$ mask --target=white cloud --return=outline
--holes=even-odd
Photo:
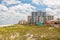
[[[20,20],[27,20],[27,16],[29,15],[31,11],[33,11],[36,7],[33,6],[29,4],[25,4],[21,3],[17,5],[9,7],[5,6],[7,4],[2,3],[4,4],[0,4],[0,16],[1,20],[0,18],[0,24],[7,24],[11,23],[9,24],[17,23],[19,19]],[[13,3],[9,3],[13,0],[9,1],[11,0],[8,1],[6,0],[2,1],[5,2],[10,5],[10,4],[14,4],[14,1]]]
[[[60,0],[32,0],[32,2],[38,5],[46,5],[47,6],[46,11],[47,13],[53,15],[57,18],[58,17],[60,17]]]
[[[23,19],[26,19],[27,20],[27,16],[30,15],[30,13],[37,7],[35,7],[29,4],[21,4],[21,5],[12,6],[12,7],[10,7],[9,9],[12,10],[17,13],[16,15],[18,14],[19,15],[20,14],[20,18],[21,16],[23,17]],[[22,15],[22,14],[24,14]],[[26,18],[25,18],[26,17]]]
[[[10,9],[3,5],[0,6],[0,7],[4,7],[2,8],[0,8],[0,24],[14,24],[18,22],[18,20],[22,19],[27,20],[27,15],[22,13],[16,12],[15,11]],[[4,9],[3,10],[3,8],[4,8]]]
[[[32,0],[32,2],[36,4],[40,4],[47,5],[49,7],[56,6],[60,6],[60,0]]]
[[[35,7],[29,4],[22,4],[18,5],[10,7],[10,9],[15,10],[20,10],[18,9],[22,10],[33,9],[35,9]]]
[[[56,9],[46,8],[46,10],[47,14],[54,15],[54,19],[59,18],[60,18],[60,9]]]
[[[8,4],[17,4],[22,3],[20,1],[16,0],[4,0],[2,1],[4,5],[5,3]]]
[[[42,3],[42,0],[32,0],[33,3],[39,5],[43,4]]]
[[[9,9],[3,5],[0,4],[0,10],[4,10],[4,11]]]
[[[60,9],[56,9],[46,8],[46,12],[49,14],[57,16],[60,15]]]
[[[60,0],[43,0],[43,4],[47,5],[49,7],[53,7],[60,6]]]
[[[14,10],[14,11],[22,13],[30,14],[30,12],[34,10],[36,7],[33,6],[29,4],[23,4],[19,5],[13,6],[8,9],[13,10]]]
[[[46,11],[50,14],[55,16],[55,19],[59,17],[60,17],[60,0],[43,0],[43,4],[48,6],[48,8],[46,8]],[[53,9],[52,10],[52,8],[53,8]]]
[[[50,8],[46,8],[46,10],[47,14],[54,15],[56,14],[55,10],[54,10]]]

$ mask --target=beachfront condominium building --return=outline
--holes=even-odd
[[[34,11],[36,12],[32,12],[32,23],[35,24],[37,23],[35,22],[43,22],[44,24],[46,17],[45,19],[46,13],[47,12],[39,11]]]
[[[30,16],[28,16],[28,23],[31,24],[41,23],[45,23],[47,21],[53,20],[54,18],[54,16],[50,15],[45,12],[38,10],[40,11],[36,11],[32,12],[32,15]]]
[[[32,16],[28,16],[28,24],[31,24],[32,22]]]
[[[50,15],[47,15],[46,17],[46,21],[49,21],[54,19],[54,16]]]

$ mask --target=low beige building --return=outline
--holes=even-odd
[[[24,20],[20,20],[18,24],[24,24],[22,25],[27,24],[27,21]]]

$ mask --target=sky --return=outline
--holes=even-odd
[[[7,24],[14,24],[18,23],[19,20],[26,20],[27,22],[27,16],[32,14],[30,13],[33,11],[39,10],[46,11],[48,13],[46,14],[54,15],[56,17],[54,18],[60,17],[60,0],[0,0],[0,25]]]

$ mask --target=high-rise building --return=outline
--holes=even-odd
[[[54,19],[54,16],[50,15],[48,16],[47,14],[46,19],[46,21],[49,21]]]
[[[32,22],[32,16],[28,16],[28,23],[31,24]]]
[[[32,23],[35,23],[36,21],[37,19],[38,21],[37,16],[37,12],[32,12]]]
[[[50,15],[45,12],[41,11],[36,11],[31,13],[33,14],[30,16],[28,16],[28,22],[29,24],[33,23],[31,24],[36,24],[36,23],[40,25],[41,23],[45,23],[47,21],[53,20],[54,18],[54,16]]]
[[[32,12],[32,23],[36,24],[34,23],[38,22],[43,22],[44,24],[46,13],[47,12],[37,11],[36,12]]]

